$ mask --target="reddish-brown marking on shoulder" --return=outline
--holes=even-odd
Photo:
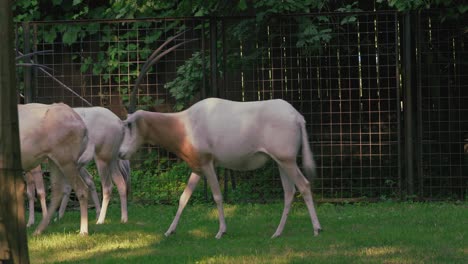
[[[195,148],[187,133],[187,129],[183,121],[178,116],[171,114],[155,113],[151,113],[151,118],[146,119],[150,121],[144,125],[148,128],[146,137],[150,139],[150,144],[158,145],[175,154],[186,162],[195,171],[200,171],[202,166],[209,160],[209,155],[199,153]]]

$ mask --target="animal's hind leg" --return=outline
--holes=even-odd
[[[103,160],[97,159],[96,160],[95,159],[96,163],[101,180],[102,186],[102,193],[103,197],[101,211],[99,217],[97,221],[97,224],[103,224],[105,220],[106,215],[112,191],[112,187],[113,187],[111,179],[111,173],[110,169],[112,168],[109,164],[109,163]]]
[[[57,166],[53,162],[49,162],[49,167],[51,178],[51,186],[52,194],[51,201],[49,207],[47,211],[46,217],[44,217],[36,229],[33,235],[39,235],[43,232],[50,222],[51,219],[58,207],[61,199],[63,195],[63,187],[65,183],[63,175]]]
[[[61,167],[64,174],[68,181],[71,185],[75,192],[80,204],[80,213],[81,217],[80,226],[80,235],[88,235],[88,193],[89,191],[88,186],[80,176],[79,167],[78,169],[74,163],[70,163],[66,165]]]
[[[119,194],[121,206],[121,222],[125,224],[128,220],[127,198],[127,184],[123,176],[118,167],[118,163],[117,165],[116,163],[112,171],[112,179],[117,188]]]
[[[42,212],[42,216],[43,218],[46,217],[47,212],[46,199],[46,193],[42,172],[42,168],[41,170],[39,165],[38,169],[39,168],[38,174],[36,174],[34,175],[34,179],[37,195],[39,199],[41,206]]]
[[[314,235],[318,235],[321,229],[321,227],[318,219],[313,201],[312,194],[309,181],[308,181],[299,169],[295,161],[289,162],[281,162],[280,165],[295,184],[302,195],[308,209],[314,230]]]
[[[39,199],[41,205],[42,213],[42,218],[45,218],[47,213],[46,202],[46,197],[43,178],[41,166],[39,164],[37,167],[31,170],[25,174],[26,179],[27,193],[29,204],[29,216],[28,220],[27,227],[29,227],[34,224],[35,220],[35,213],[34,206],[36,194]]]
[[[88,187],[89,189],[89,195],[90,193],[92,199],[95,206],[96,212],[96,218],[99,216],[101,209],[99,198],[96,189],[96,187],[93,180],[91,175],[90,174],[86,169],[87,168],[82,167],[80,170],[80,175]]]
[[[280,166],[279,168],[281,180],[283,186],[284,194],[284,208],[280,222],[276,231],[273,235],[272,238],[274,238],[280,236],[283,230],[290,210],[292,202],[294,198],[295,189],[294,184],[283,169]]]
[[[220,188],[218,180],[215,172],[213,163],[209,163],[208,165],[203,168],[203,172],[211,188],[214,200],[217,205],[219,220],[219,230],[216,236],[217,240],[218,238],[219,240],[226,231],[226,226],[223,207],[223,199]]]
[[[65,181],[62,187],[62,191],[63,195],[59,210],[58,214],[58,218],[61,219],[63,216],[67,207],[69,200],[69,199],[71,192],[71,186],[66,182]]]
[[[35,221],[35,212],[34,208],[35,196],[35,185],[33,179],[32,172],[31,171],[27,172],[26,172],[25,176],[26,180],[27,193],[29,208],[29,213],[27,227],[29,227],[33,225]]]
[[[179,200],[179,206],[176,215],[173,220],[168,230],[166,231],[165,236],[168,236],[175,232],[178,222],[183,211],[193,192],[196,186],[200,179],[200,176],[194,172],[192,172],[189,178],[187,185],[184,190]]]

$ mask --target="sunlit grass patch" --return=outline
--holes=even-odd
[[[214,238],[219,227],[218,214],[215,204],[188,205],[182,215],[176,233],[168,237],[163,236],[177,211],[177,206],[152,206],[130,205],[129,210],[129,221],[126,225],[119,222],[120,212],[118,207],[111,207],[104,225],[94,225],[94,220],[90,220],[90,235],[85,237],[78,235],[79,221],[79,213],[75,211],[67,212],[65,219],[52,223],[42,236],[29,238],[29,246],[32,263],[237,263],[466,263],[468,253],[466,231],[468,215],[468,207],[465,202],[460,204],[444,203],[402,203],[348,204],[342,205],[324,204],[317,206],[317,213],[325,231],[315,238],[307,211],[304,203],[295,203],[292,208],[282,236],[275,239],[270,239],[280,221],[283,203],[262,205],[256,204],[225,205],[227,233],[220,241]]]
[[[364,256],[381,256],[397,254],[401,254],[403,250],[401,248],[385,246],[383,247],[367,247],[361,250],[360,254]]]
[[[113,235],[105,234],[94,234],[86,236],[81,236],[74,233],[57,233],[45,234],[42,236],[34,237],[29,240],[30,248],[30,254],[35,257],[34,263],[44,262],[48,262],[52,259],[59,261],[79,261],[85,256],[90,257],[105,254],[117,254],[123,257],[131,257],[149,254],[154,250],[150,247],[162,240],[162,235],[137,232],[124,232]]]
[[[232,217],[236,214],[238,206],[236,205],[228,205],[224,206],[224,213],[225,217]],[[211,220],[215,219],[216,221],[218,218],[218,210],[216,206],[214,204],[212,209],[208,211],[209,213],[208,215]]]

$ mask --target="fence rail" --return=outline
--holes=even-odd
[[[53,22],[34,22],[18,25],[18,48],[26,52],[52,49],[53,53],[36,55],[34,60],[53,69],[56,77],[94,105],[107,107],[121,117],[125,116],[125,106],[132,86],[146,58],[159,45],[177,32],[186,31],[176,42],[197,39],[165,57],[147,75],[138,93],[138,106],[143,109],[168,112],[185,107],[207,96],[215,96],[238,101],[249,101],[281,98],[291,103],[306,119],[309,138],[318,166],[318,174],[313,183],[316,196],[324,200],[394,197],[411,194],[414,185],[415,194],[425,198],[466,197],[468,188],[468,164],[465,160],[468,147],[468,85],[466,39],[466,16],[454,21],[448,19],[442,22],[435,12],[411,14],[412,22],[405,22],[402,14],[395,12],[360,12],[356,13],[331,13],[272,16],[262,25],[252,17],[186,18],[136,20],[98,20],[61,23]],[[219,171],[226,199],[233,201],[266,201],[282,198],[281,182],[276,168],[268,168],[248,173]],[[24,89],[29,101],[48,103],[62,101],[73,106],[82,106],[84,102],[38,71],[24,70]],[[157,148],[147,148],[140,152],[139,160],[147,159],[149,152],[163,164],[177,159],[164,150]],[[160,190],[167,197],[179,197],[179,190]],[[411,38],[403,34],[403,26],[408,26]],[[188,175],[167,181],[184,182]],[[404,67],[406,60],[413,62],[411,68]],[[401,56],[410,48],[409,58]],[[411,75],[412,82],[402,82]],[[409,125],[414,126],[414,132],[408,131]],[[414,157],[408,150],[415,150]]]

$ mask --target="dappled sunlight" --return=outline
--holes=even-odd
[[[264,255],[254,256],[256,255],[242,256],[232,256],[220,255],[218,256],[213,256],[207,257],[196,262],[197,263],[202,264],[206,264],[229,263],[249,263],[247,264],[254,263],[273,263],[277,264],[286,263],[290,263],[289,259],[282,257],[274,256],[270,256],[272,257],[266,259]]]
[[[347,256],[356,257],[358,254],[345,250],[341,250],[338,252],[334,250],[330,250],[325,252],[301,251],[285,248],[287,249],[281,250],[276,250],[273,252],[256,252],[253,254],[244,255],[240,256],[229,256],[225,255],[211,256],[204,258],[196,262],[201,264],[220,263],[273,263],[277,264],[288,263],[296,263],[309,262],[315,260],[320,260],[319,262],[339,256]]]
[[[197,238],[210,238],[212,235],[205,229],[193,229],[188,232],[189,234]]]
[[[59,261],[81,261],[85,258],[92,258],[95,256],[106,254],[111,252],[117,256],[126,257],[132,257],[141,256],[152,253],[151,246],[162,241],[162,235],[154,234],[148,234],[137,232],[123,232],[117,235],[110,235],[100,234],[85,236],[81,236],[71,233],[67,234],[61,233],[50,234],[37,237],[30,238],[29,243],[29,248],[31,257],[37,263],[41,262],[42,258],[44,262]],[[43,252],[49,252],[53,249],[53,253],[49,253],[45,256],[42,256]]]
[[[360,255],[365,256],[381,256],[395,254],[399,254],[403,253],[403,250],[400,248],[391,247],[387,247],[383,246],[385,247],[375,247],[365,248],[361,250]]]
[[[224,213],[225,217],[230,217],[234,216],[238,209],[238,206],[236,205],[225,205],[224,208]],[[215,208],[211,210],[208,214],[209,219],[213,220],[217,220],[218,218],[218,211],[216,206],[213,207]]]
[[[278,224],[283,204],[253,204],[225,205],[225,213],[228,226],[227,235],[220,240],[214,238],[218,225],[218,213],[215,204],[195,205],[187,208],[187,212],[181,218],[179,233],[166,238],[164,232],[174,218],[174,206],[133,207],[131,224],[122,225],[118,222],[120,212],[117,207],[112,211],[110,224],[100,225],[91,225],[91,233],[88,237],[79,236],[76,227],[76,218],[78,212],[54,225],[45,233],[38,237],[29,237],[30,256],[33,263],[231,263],[346,263],[350,262],[395,263],[436,262],[442,259],[447,259],[453,263],[467,257],[468,249],[462,242],[465,237],[459,233],[465,227],[452,216],[460,213],[459,207],[448,206],[441,209],[437,206],[441,216],[437,225],[446,235],[433,238],[422,230],[433,228],[432,212],[427,204],[366,204],[339,206],[320,206],[322,221],[326,231],[314,238],[305,205],[299,203],[292,208],[290,216],[282,236],[275,239],[269,238]],[[401,222],[401,216],[408,220],[402,232],[395,233],[395,225]],[[451,250],[433,251],[437,247]],[[394,211],[400,211],[405,213],[394,215]],[[460,216],[465,217],[467,212],[462,212]],[[371,213],[382,218],[371,217]],[[339,216],[346,220],[338,220]]]
[[[299,251],[296,249],[287,247],[280,249],[276,248],[269,250],[262,250],[250,249],[250,254],[231,256],[223,254],[214,256],[208,256],[199,260],[196,263],[204,264],[215,263],[279,263],[277,264],[286,263],[297,263],[310,262],[315,260],[321,263],[325,260],[329,260],[337,257],[338,256],[345,256],[354,258],[358,257],[358,253],[356,251],[346,250],[337,245],[332,245],[328,250],[324,251],[303,250]]]

